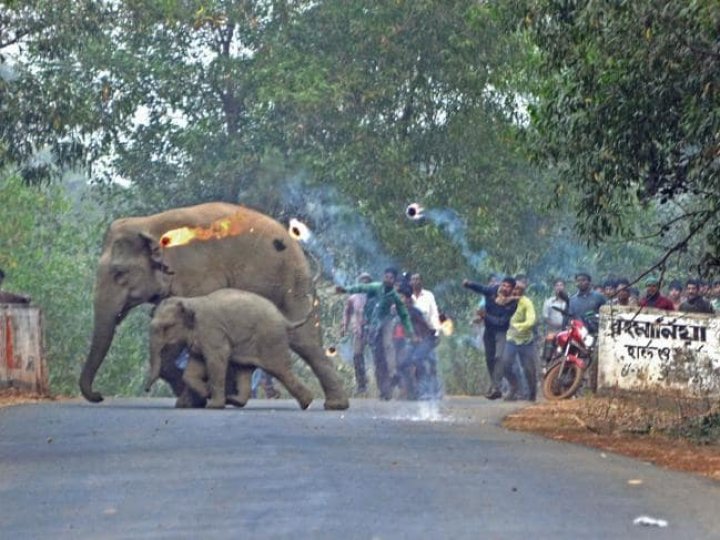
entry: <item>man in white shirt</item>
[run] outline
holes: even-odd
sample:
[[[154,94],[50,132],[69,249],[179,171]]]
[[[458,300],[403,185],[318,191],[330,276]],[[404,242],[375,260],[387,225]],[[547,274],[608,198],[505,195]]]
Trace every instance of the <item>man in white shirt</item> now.
[[[564,310],[568,309],[567,301],[562,297],[567,297],[565,291],[565,281],[562,279],[556,279],[553,284],[554,291],[554,295],[546,299],[543,304],[542,315],[545,326],[545,338],[541,354],[541,369],[549,362],[552,357],[554,350],[554,335],[564,329],[564,314],[552,308],[555,307]]]
[[[413,305],[422,313],[426,322],[438,335],[440,330],[439,311],[437,307],[435,298],[432,292],[423,288],[422,279],[420,273],[414,273],[410,279],[410,283],[412,290]]]
[[[553,285],[554,291],[554,295],[546,299],[543,305],[543,310],[542,314],[547,333],[553,332],[555,333],[561,331],[563,327],[564,314],[552,308],[557,307],[567,311],[567,302],[561,297],[561,293],[565,291],[565,283],[563,279],[556,279]]]
[[[413,273],[410,279],[410,285],[412,289],[412,294],[413,306],[421,312],[426,323],[435,332],[436,340],[435,348],[439,340],[441,324],[435,298],[431,291],[423,288],[422,279],[420,273]],[[434,346],[428,356],[430,366],[427,382],[420,381],[420,399],[435,399],[440,397],[440,385],[437,376],[437,359]]]

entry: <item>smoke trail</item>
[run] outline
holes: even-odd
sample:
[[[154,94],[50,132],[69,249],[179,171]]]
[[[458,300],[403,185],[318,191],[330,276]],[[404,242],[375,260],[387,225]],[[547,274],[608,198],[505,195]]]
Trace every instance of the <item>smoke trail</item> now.
[[[447,234],[452,242],[460,248],[462,255],[473,269],[479,269],[484,263],[487,257],[487,253],[483,250],[476,252],[470,249],[467,239],[467,225],[463,219],[458,215],[456,211],[449,209],[428,209],[424,211],[423,216],[437,226]]]
[[[19,79],[19,75],[12,65],[5,63],[0,62],[0,78],[7,83],[12,83]]]
[[[380,280],[383,269],[394,264],[392,259],[383,252],[373,230],[358,211],[357,206],[350,203],[333,188],[328,186],[318,187],[308,186],[299,176],[288,180],[286,185],[281,189],[285,213],[289,218],[294,217],[306,223],[311,229],[313,234],[306,243],[307,248],[318,258],[323,266],[324,274],[331,277],[335,284],[346,286],[354,283],[357,275],[362,271],[369,271],[375,280]]]

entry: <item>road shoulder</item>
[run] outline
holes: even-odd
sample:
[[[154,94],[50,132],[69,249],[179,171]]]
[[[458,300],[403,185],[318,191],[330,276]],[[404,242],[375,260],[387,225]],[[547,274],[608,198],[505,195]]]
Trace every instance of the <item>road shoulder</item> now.
[[[642,424],[648,420],[626,417],[639,414],[629,408],[625,410],[608,399],[588,397],[557,402],[542,402],[513,412],[506,416],[502,424],[507,429],[535,434],[548,438],[592,447],[649,462],[664,468],[698,474],[720,482],[720,444],[697,444],[684,439],[668,436],[655,429],[653,425]]]

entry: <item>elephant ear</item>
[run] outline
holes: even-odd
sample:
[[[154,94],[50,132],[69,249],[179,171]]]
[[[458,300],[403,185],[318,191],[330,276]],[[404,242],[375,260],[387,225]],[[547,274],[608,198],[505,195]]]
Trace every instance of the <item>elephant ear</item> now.
[[[160,246],[156,239],[147,233],[145,232],[139,232],[138,235],[142,241],[146,251],[147,252],[153,268],[161,269],[164,273],[171,273],[163,260],[163,254]]]
[[[180,319],[185,327],[189,329],[195,329],[196,319],[194,310],[182,302],[178,302],[178,306]]]

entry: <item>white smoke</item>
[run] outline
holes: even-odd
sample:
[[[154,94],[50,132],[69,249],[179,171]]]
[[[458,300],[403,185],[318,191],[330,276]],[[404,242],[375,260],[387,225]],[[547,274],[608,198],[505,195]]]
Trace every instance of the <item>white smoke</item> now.
[[[374,280],[380,279],[383,269],[392,265],[392,259],[383,252],[373,230],[369,225],[356,205],[349,202],[332,187],[325,186],[321,187],[309,186],[300,177],[294,177],[282,188],[283,200],[286,211],[307,223],[313,233],[306,243],[309,250],[321,261],[325,275],[330,276],[335,284],[345,286],[353,284],[358,274],[363,271],[371,272]]]
[[[462,256],[464,257],[470,267],[476,270],[482,267],[488,255],[484,250],[474,251],[470,248],[467,238],[467,225],[454,209],[425,209],[423,217],[437,226],[447,235],[452,243],[460,248]]]

